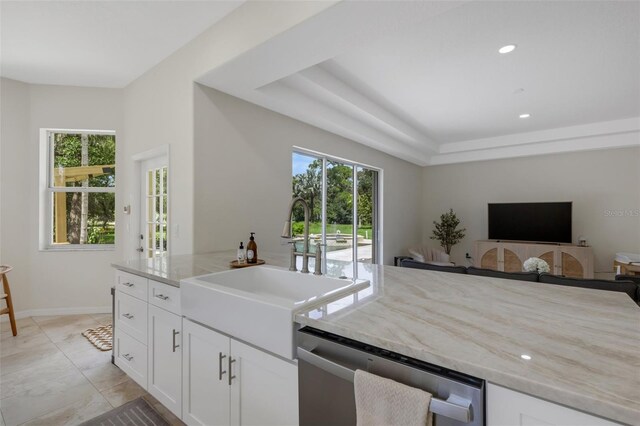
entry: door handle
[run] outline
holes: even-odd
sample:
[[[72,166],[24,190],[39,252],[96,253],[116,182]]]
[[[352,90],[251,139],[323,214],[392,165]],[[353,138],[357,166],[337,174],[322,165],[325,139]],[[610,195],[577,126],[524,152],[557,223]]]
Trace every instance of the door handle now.
[[[123,283],[121,284],[127,287],[133,287],[134,285],[135,284],[128,282]]]
[[[173,348],[172,347],[173,352],[176,352],[176,349],[181,346],[180,345],[176,345],[176,336],[181,333],[173,328],[172,344]]]
[[[155,297],[165,301],[169,299],[169,296],[166,296],[162,294],[156,294]]]
[[[126,313],[122,314],[122,316],[130,320],[134,318],[134,315],[133,315],[129,313]]]
[[[226,356],[225,354],[224,356],[222,352],[219,352],[219,378],[220,382],[222,380],[222,376],[227,373],[226,371],[222,371],[222,369],[223,359],[227,357]]]
[[[229,355],[228,369],[229,373],[228,378],[228,383],[230,387],[232,384],[232,380],[237,377],[234,375],[232,375],[232,364],[236,362],[237,361],[230,356]]]
[[[134,357],[129,355],[128,352],[127,354],[123,354],[122,357],[128,361],[132,361]]]

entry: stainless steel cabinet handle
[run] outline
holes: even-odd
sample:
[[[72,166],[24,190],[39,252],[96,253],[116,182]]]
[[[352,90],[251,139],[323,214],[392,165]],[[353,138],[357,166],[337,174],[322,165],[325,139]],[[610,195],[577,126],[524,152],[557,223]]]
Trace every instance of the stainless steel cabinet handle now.
[[[123,354],[122,357],[128,361],[132,361],[134,357],[127,353],[128,354]]]
[[[435,397],[431,399],[430,409],[433,413],[465,423],[470,423],[473,419],[473,413],[471,401],[451,393],[446,401]],[[298,347],[297,350],[298,359],[304,361],[333,375],[353,383],[355,371],[338,363],[316,354],[309,350]]]
[[[227,357],[226,356],[225,354],[224,356],[222,352],[219,352],[219,379],[221,382],[223,374],[226,374],[226,371],[222,371],[222,369],[223,359]]]
[[[173,345],[172,343],[173,349],[172,347],[173,352],[176,352],[176,349],[181,346],[180,345],[176,345],[176,336],[181,333],[173,328],[173,335],[172,339]]]
[[[121,315],[126,318],[131,320],[131,319],[135,318],[133,317],[135,316],[129,313],[125,313]]]
[[[128,282],[123,283],[121,284],[127,287],[133,287],[134,285],[135,284]]]
[[[156,294],[155,297],[161,299],[161,300],[165,300],[169,299],[169,296],[166,296],[162,294]]]
[[[229,369],[228,382],[229,386],[233,385],[232,384],[232,380],[237,377],[234,375],[232,375],[232,364],[237,361],[230,356],[229,355],[228,371]]]

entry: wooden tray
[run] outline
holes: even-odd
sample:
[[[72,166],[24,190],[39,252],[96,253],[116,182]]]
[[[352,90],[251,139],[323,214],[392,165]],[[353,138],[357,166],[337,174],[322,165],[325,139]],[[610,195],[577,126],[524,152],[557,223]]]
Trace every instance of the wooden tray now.
[[[265,261],[261,259],[257,259],[257,263],[249,263],[239,264],[237,260],[231,261],[230,263],[230,267],[233,268],[241,268],[265,264]]]

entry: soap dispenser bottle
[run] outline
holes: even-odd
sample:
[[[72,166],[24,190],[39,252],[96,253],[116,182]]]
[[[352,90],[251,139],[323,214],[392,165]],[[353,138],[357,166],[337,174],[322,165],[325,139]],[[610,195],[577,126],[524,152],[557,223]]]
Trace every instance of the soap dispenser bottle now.
[[[238,249],[237,252],[237,263],[240,265],[245,264],[245,249],[242,242],[241,241]]]
[[[255,243],[254,236],[255,232],[251,232],[250,240],[248,244],[247,245],[247,263],[252,264],[258,263],[257,262],[257,244]]]

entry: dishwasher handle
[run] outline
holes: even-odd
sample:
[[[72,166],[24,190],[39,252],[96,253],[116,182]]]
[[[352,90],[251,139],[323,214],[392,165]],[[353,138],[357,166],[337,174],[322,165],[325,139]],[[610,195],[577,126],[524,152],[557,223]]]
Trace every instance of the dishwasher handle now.
[[[472,421],[472,406],[471,401],[453,394],[451,394],[447,400],[432,397],[430,406],[430,410],[435,414],[456,420],[464,423],[468,423]],[[298,358],[337,377],[348,381],[353,382],[355,372],[349,368],[323,357],[298,346],[297,351]]]

